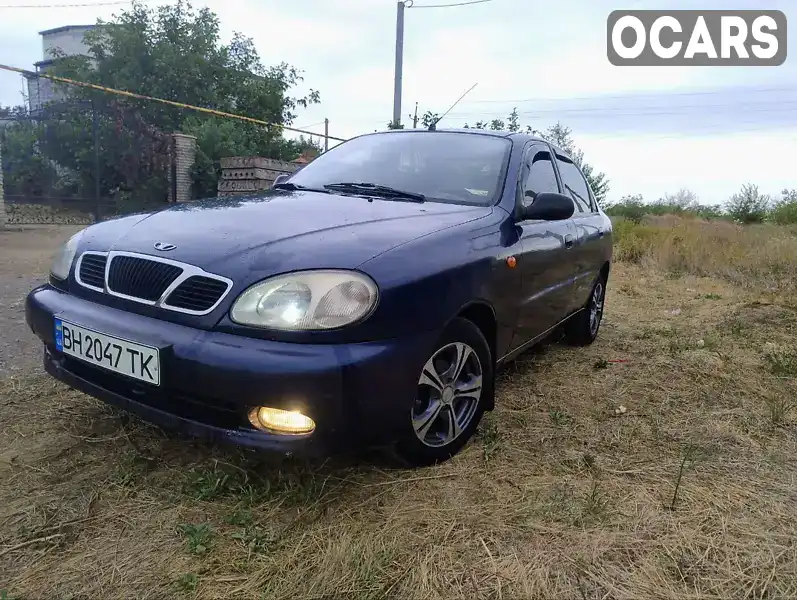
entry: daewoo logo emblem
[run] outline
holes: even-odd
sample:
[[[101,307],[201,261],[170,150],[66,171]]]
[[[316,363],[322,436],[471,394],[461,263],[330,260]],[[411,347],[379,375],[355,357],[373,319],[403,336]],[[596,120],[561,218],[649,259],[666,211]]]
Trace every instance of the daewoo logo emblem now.
[[[157,250],[162,251],[170,251],[176,249],[176,245],[167,243],[159,242],[158,242],[154,244],[154,248]]]

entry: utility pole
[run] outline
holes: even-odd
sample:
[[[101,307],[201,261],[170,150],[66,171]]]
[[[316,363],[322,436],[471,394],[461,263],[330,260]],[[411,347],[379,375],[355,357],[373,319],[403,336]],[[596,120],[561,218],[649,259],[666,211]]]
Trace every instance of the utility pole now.
[[[328,129],[329,131],[329,119],[325,117],[324,124],[324,152],[328,151],[329,134]]]
[[[396,34],[396,48],[395,61],[394,84],[393,121],[394,126],[399,126],[401,121],[401,104],[402,88],[403,54],[404,20],[404,15],[405,5],[404,0],[398,0],[397,5]]]
[[[413,128],[417,128],[418,116],[418,102],[416,102],[415,107],[415,109],[413,117]]]

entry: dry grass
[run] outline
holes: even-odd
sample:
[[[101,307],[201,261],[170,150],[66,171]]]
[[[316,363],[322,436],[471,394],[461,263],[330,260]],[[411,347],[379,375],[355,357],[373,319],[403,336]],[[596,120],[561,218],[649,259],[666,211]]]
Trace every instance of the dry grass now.
[[[797,598],[797,485],[793,468],[797,459],[797,379],[793,369],[797,308],[794,297],[772,291],[785,289],[784,279],[770,273],[734,286],[735,274],[756,267],[733,249],[714,246],[740,261],[724,266],[716,258],[708,265],[695,245],[677,278],[670,267],[674,249],[666,244],[640,253],[642,263],[617,263],[610,282],[606,318],[598,342],[584,350],[551,344],[517,362],[501,375],[497,407],[462,454],[445,465],[417,472],[391,470],[374,457],[339,458],[321,463],[277,459],[171,437],[35,374],[0,382],[0,479],[5,483],[0,512],[0,587],[12,598],[467,598],[617,598]],[[688,222],[680,235],[692,241],[696,225]],[[778,257],[763,249],[756,255],[777,264]],[[696,277],[694,271],[709,272],[717,277]]]
[[[706,221],[695,219],[684,219],[674,216],[647,217],[641,225],[622,219],[617,219],[615,225],[618,237],[616,259],[638,263],[677,275],[685,273],[723,278],[733,283],[760,290],[785,293],[797,293],[797,227],[768,224],[745,226],[722,220]]]

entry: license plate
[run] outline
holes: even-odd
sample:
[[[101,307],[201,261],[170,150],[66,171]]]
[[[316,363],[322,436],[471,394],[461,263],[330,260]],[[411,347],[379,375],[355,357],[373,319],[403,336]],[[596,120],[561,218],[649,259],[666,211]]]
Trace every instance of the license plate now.
[[[155,385],[159,385],[160,379],[158,349],[111,336],[59,319],[55,319],[55,339],[57,351],[113,372]]]

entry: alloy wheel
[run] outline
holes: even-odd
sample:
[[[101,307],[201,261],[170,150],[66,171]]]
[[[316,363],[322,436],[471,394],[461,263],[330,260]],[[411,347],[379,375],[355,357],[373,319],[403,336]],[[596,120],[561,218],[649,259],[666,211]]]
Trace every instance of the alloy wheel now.
[[[596,284],[591,297],[589,309],[590,313],[589,327],[591,336],[595,336],[601,321],[603,312],[604,294],[603,282],[599,281]]]
[[[468,427],[477,411],[481,397],[483,374],[481,362],[475,350],[467,344],[460,342],[446,344],[438,349],[426,363],[419,379],[415,402],[411,412],[412,422],[415,434],[422,443],[431,447],[441,447],[450,444]]]

